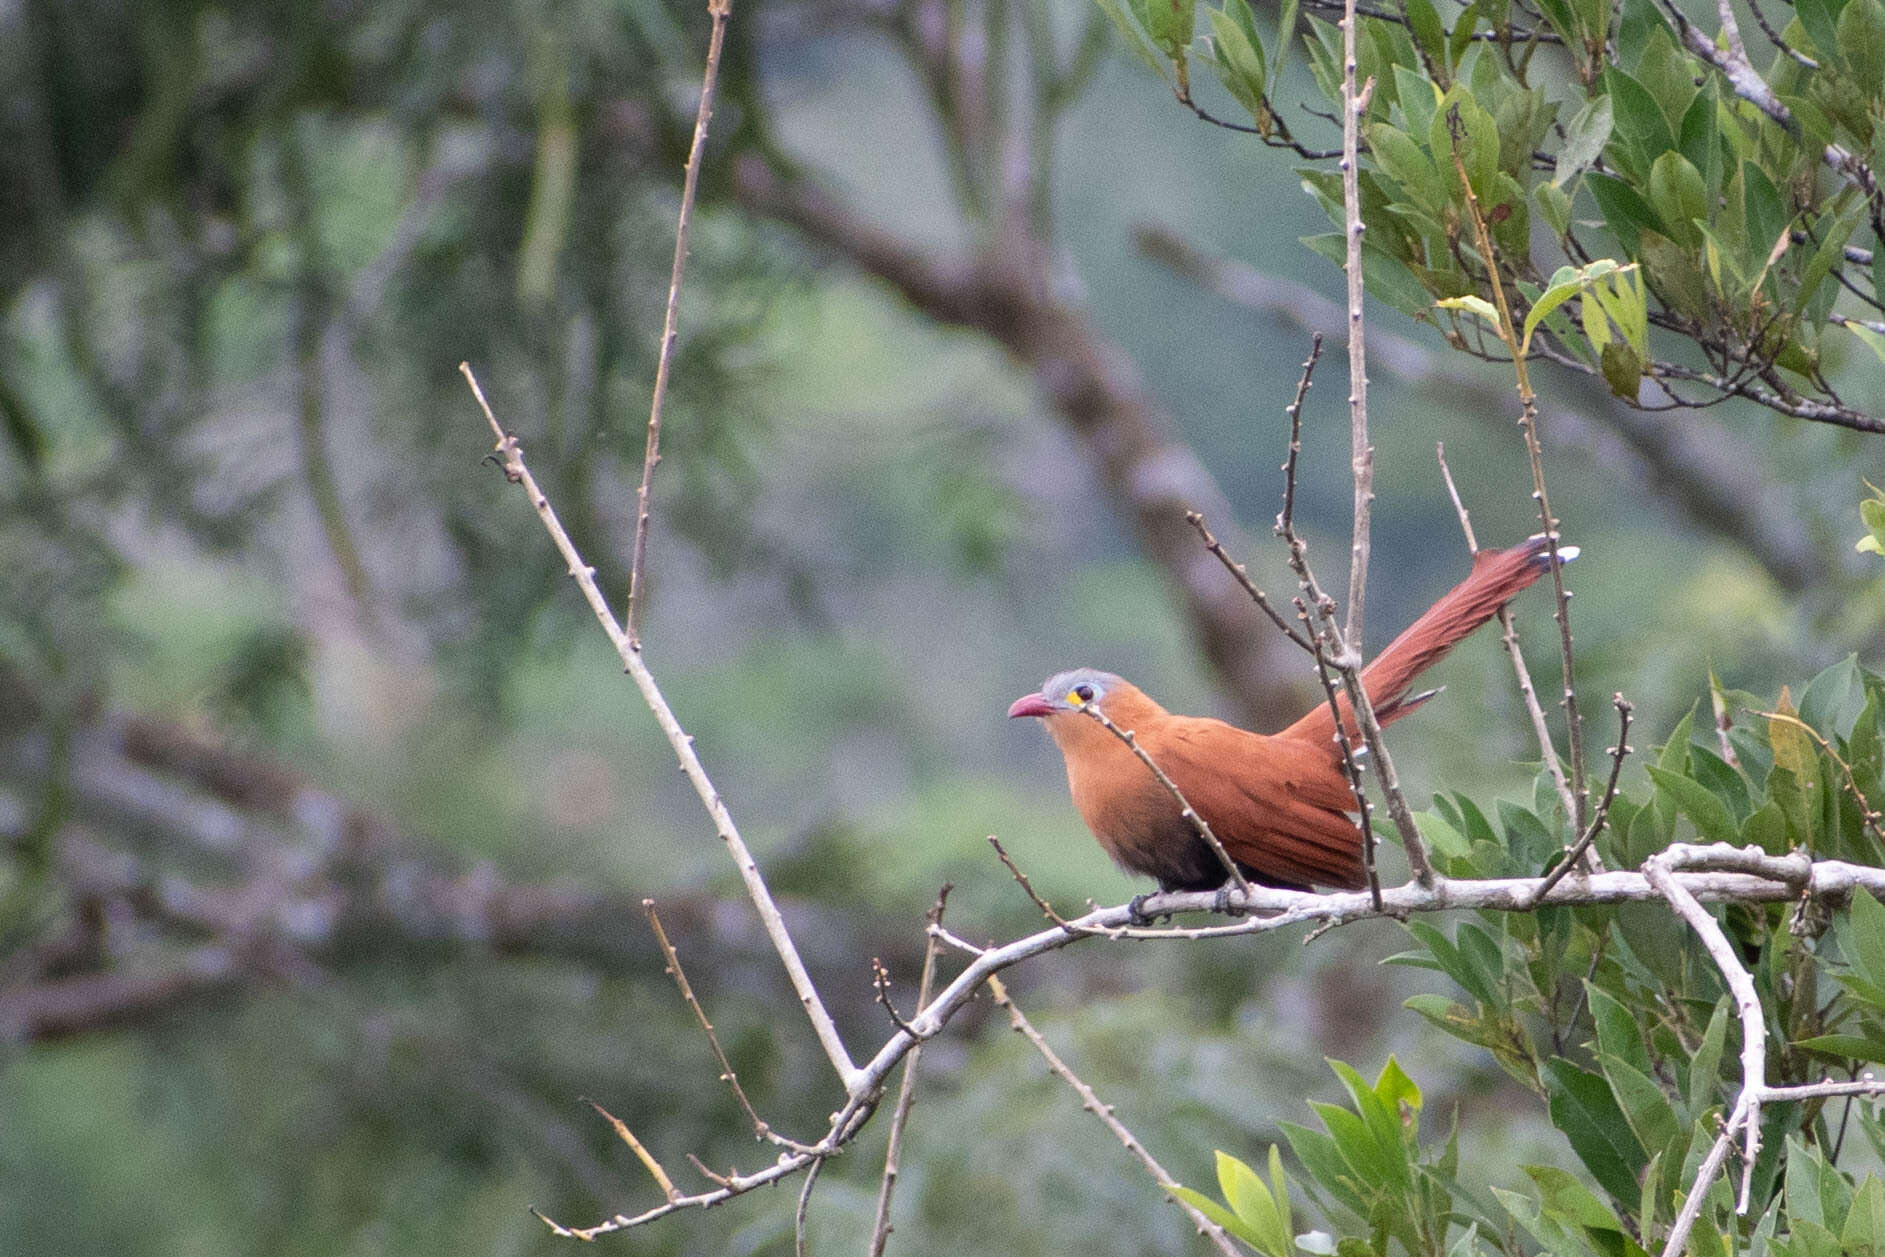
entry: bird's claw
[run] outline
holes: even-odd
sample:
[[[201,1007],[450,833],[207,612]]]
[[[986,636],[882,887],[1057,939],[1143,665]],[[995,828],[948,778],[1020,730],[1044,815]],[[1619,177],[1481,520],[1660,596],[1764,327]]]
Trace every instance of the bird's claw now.
[[[1155,892],[1146,892],[1134,895],[1128,903],[1129,924],[1135,927],[1146,927],[1154,925],[1160,919],[1168,921],[1172,918],[1172,914],[1149,915],[1144,912],[1143,905]]]
[[[1213,911],[1218,914],[1238,918],[1244,917],[1248,912],[1248,908],[1241,904],[1232,905],[1231,899],[1234,885],[1227,883],[1216,892],[1213,904]]]

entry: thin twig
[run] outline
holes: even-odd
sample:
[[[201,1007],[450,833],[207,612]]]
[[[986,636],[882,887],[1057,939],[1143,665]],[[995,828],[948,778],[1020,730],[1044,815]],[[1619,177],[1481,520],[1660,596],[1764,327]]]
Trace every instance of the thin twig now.
[[[638,1139],[627,1125],[596,1101],[588,1100],[591,1107],[609,1122],[618,1136],[633,1152],[647,1170],[668,1202],[673,1202],[683,1197],[661,1165]]]
[[[664,957],[667,972],[673,977],[684,1001],[694,1013],[700,1026],[707,1038],[720,1069],[720,1076],[730,1087],[739,1105],[753,1126],[756,1137],[798,1149],[806,1146],[778,1134],[759,1116],[742,1087],[735,1071],[718,1040],[715,1030],[684,973],[677,953],[662,925],[652,898],[643,898],[642,905]]]
[[[1335,617],[1333,600],[1322,591],[1306,559],[1307,545],[1294,528],[1293,517],[1296,475],[1300,452],[1301,401],[1321,344],[1318,336],[1304,365],[1304,382],[1299,384],[1295,403],[1288,410],[1292,430],[1285,465],[1284,503],[1274,530],[1285,541],[1292,570],[1297,574],[1301,595],[1296,605],[1315,647],[1312,652],[1320,672],[1331,667],[1340,677],[1385,796],[1390,813],[1416,881],[1428,886],[1435,875],[1407,803],[1360,674],[1362,658],[1357,643],[1347,640]],[[1364,865],[1374,903],[1382,902],[1374,862],[1374,838],[1356,756],[1347,736],[1338,701],[1331,696],[1332,713],[1343,760],[1363,818],[1362,833]]]
[[[1307,393],[1312,384],[1315,370],[1322,352],[1323,335],[1318,331],[1313,333],[1309,354],[1301,365],[1298,382],[1293,399],[1285,411],[1290,427],[1290,437],[1282,470],[1285,474],[1283,502],[1275,527],[1277,535],[1287,537],[1293,534],[1293,518],[1296,483],[1295,471],[1301,452],[1301,416]]]
[[[997,836],[990,834],[988,840],[1001,861],[1032,902],[1039,908],[1046,918],[1063,928],[1070,928],[1067,921],[1041,896],[1034,890],[1029,879],[1007,852]]]
[[[719,1174],[711,1169],[694,1154],[690,1152],[685,1155],[696,1171],[715,1185],[723,1188],[729,1186],[732,1180],[728,1176]]]
[[[1219,540],[1210,531],[1202,514],[1194,510],[1187,510],[1186,520],[1199,535],[1206,549],[1229,571],[1246,593],[1286,636],[1304,650],[1314,652],[1313,644],[1284,618],[1271,603],[1266,595],[1248,576],[1245,566],[1230,557]]]
[[[1542,760],[1553,780],[1567,825],[1574,819],[1576,806],[1563,766],[1556,751],[1549,726],[1518,643],[1514,617],[1508,605],[1502,605],[1496,614],[1504,647],[1513,665],[1519,690],[1540,747]],[[1446,459],[1443,443],[1436,443],[1437,459],[1444,483],[1456,510],[1470,554],[1476,556],[1479,551],[1468,511],[1463,502]]]
[[[1181,815],[1214,853],[1225,869],[1230,880],[1241,894],[1248,896],[1251,886],[1241,869],[1228,853],[1207,822],[1192,806],[1179,788],[1139,744],[1134,731],[1121,728],[1101,711],[1097,704],[1085,704],[1077,710],[1095,720],[1123,742],[1154,776],[1179,807]]]
[[[1116,1116],[1113,1107],[1102,1102],[1090,1086],[1077,1076],[1057,1054],[1014,1003],[999,978],[991,975],[987,981],[995,1003],[1007,1011],[1013,1029],[1024,1036],[1042,1057],[1050,1070],[1070,1086],[1081,1099],[1083,1108],[1096,1116],[1167,1192],[1167,1196],[1184,1210],[1201,1234],[1210,1238],[1216,1247],[1230,1257],[1240,1257],[1240,1251],[1221,1228],[1195,1207],[1171,1192],[1175,1180]]]
[[[1807,734],[1842,770],[1843,786],[1856,802],[1866,825],[1880,841],[1885,841],[1885,828],[1880,828],[1885,816],[1873,808],[1858,784],[1853,768],[1837,751],[1826,737],[1795,715],[1785,713],[1751,710],[1752,714],[1768,719],[1781,721],[1796,727]]]
[[[826,1156],[813,1159],[807,1171],[798,1198],[794,1216],[795,1228],[795,1257],[807,1257],[808,1250],[807,1233],[807,1222],[809,1203],[813,1190],[826,1162]]]
[[[887,970],[878,957],[873,957],[871,963],[873,987],[876,1000],[882,1005],[894,1026],[914,1039],[919,1037],[895,1007],[889,997],[890,978]]]
[[[649,418],[643,468],[638,492],[636,528],[632,547],[629,590],[625,618],[626,634],[631,643],[639,644],[639,629],[645,597],[645,566],[650,517],[652,475],[660,459],[659,448],[661,422],[676,341],[678,310],[688,251],[688,242],[702,157],[712,112],[719,65],[732,0],[707,0],[712,22],[693,137],[684,173],[670,283]]]
[[[863,1094],[860,1075],[808,973],[768,887],[729,812],[693,749],[693,739],[680,726],[633,639],[617,624],[595,580],[595,570],[586,564],[526,465],[518,440],[499,425],[468,363],[459,366],[497,439],[495,448],[507,479],[522,486],[529,500],[657,722],[732,857],[781,962],[829,1060],[853,1100]]]
[[[1381,887],[1375,856],[1375,838],[1373,830],[1373,806],[1366,789],[1362,768],[1342,712],[1337,679],[1321,649],[1312,652],[1317,674],[1328,704],[1343,770],[1360,817],[1359,826],[1364,873],[1373,906],[1378,910],[1382,907]],[[1310,633],[1316,632],[1301,595],[1293,601],[1302,622]]]
[[[1619,716],[1619,731],[1617,744],[1609,748],[1612,764],[1604,794],[1585,829],[1555,868],[1548,873],[1539,888],[1541,899],[1575,867],[1581,866],[1585,855],[1601,832],[1607,820],[1607,814],[1617,794],[1623,762],[1632,749],[1627,742],[1633,706],[1618,692],[1613,695],[1613,703]]]
[[[886,1153],[868,1257],[881,1257],[891,1231],[890,1211],[895,1185],[899,1176],[903,1133],[913,1104],[921,1044],[916,1043],[905,1058],[897,1101],[892,1113]],[[929,1002],[936,967],[939,939],[933,928],[927,935],[924,962],[919,984],[918,1001],[919,1010]],[[939,927],[952,886],[945,882],[939,891],[937,900],[926,916],[931,927]]]
[[[1533,480],[1533,494],[1545,535],[1555,598],[1554,615],[1559,627],[1562,668],[1562,702],[1566,715],[1570,767],[1569,782],[1573,805],[1571,821],[1580,834],[1586,827],[1587,792],[1581,722],[1574,683],[1572,636],[1569,618],[1569,595],[1566,590],[1559,548],[1559,521],[1551,510],[1543,467],[1536,398],[1530,383],[1528,367],[1506,292],[1489,229],[1465,168],[1461,148],[1461,125],[1457,104],[1447,114],[1453,166],[1460,182],[1499,318],[1498,335],[1510,351],[1521,406],[1520,421]]]

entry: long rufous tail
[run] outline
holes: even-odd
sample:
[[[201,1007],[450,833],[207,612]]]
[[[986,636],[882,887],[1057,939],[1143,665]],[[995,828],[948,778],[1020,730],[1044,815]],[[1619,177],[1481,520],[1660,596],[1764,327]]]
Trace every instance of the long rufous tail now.
[[[1413,710],[1427,696],[1406,696],[1415,677],[1442,658],[1455,644],[1495,615],[1504,604],[1550,570],[1548,539],[1539,534],[1514,547],[1498,551],[1480,551],[1474,558],[1471,575],[1443,596],[1362,670],[1362,681],[1383,726]],[[1282,732],[1283,736],[1330,744],[1335,736],[1334,717],[1326,703],[1318,703],[1313,710]],[[1559,561],[1568,562],[1577,556],[1577,547],[1558,546]],[[1350,711],[1345,697],[1341,704],[1345,722]]]

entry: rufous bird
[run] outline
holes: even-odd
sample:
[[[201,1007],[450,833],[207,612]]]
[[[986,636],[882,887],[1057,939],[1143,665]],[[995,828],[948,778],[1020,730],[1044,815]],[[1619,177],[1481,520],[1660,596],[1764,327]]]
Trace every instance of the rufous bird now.
[[[1105,851],[1127,872],[1155,878],[1162,890],[1210,890],[1225,884],[1228,873],[1166,790],[1123,741],[1081,709],[1095,707],[1122,730],[1128,730],[1207,824],[1248,879],[1271,886],[1304,889],[1317,885],[1356,890],[1365,884],[1361,832],[1351,815],[1357,806],[1343,768],[1334,715],[1325,701],[1279,734],[1249,732],[1216,719],[1173,715],[1129,682],[1111,673],[1082,667],[1058,673],[1009,708],[1009,717],[1039,717],[1063,754],[1074,805]],[[1412,711],[1437,691],[1409,695],[1413,679],[1550,569],[1549,546],[1542,534],[1510,549],[1477,553],[1470,576],[1442,597],[1361,671],[1361,678],[1380,724],[1387,725]],[[1560,545],[1560,562],[1576,558],[1577,548]],[[1343,718],[1352,736],[1354,723],[1343,698]]]

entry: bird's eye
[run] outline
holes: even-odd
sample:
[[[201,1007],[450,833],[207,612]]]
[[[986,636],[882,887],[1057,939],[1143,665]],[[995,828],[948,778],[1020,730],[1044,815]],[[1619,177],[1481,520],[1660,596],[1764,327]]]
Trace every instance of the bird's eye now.
[[[1092,701],[1095,695],[1092,685],[1082,684],[1074,687],[1069,697],[1078,703],[1084,703]]]

